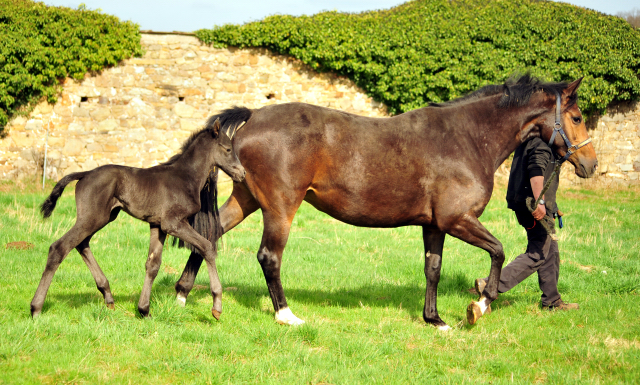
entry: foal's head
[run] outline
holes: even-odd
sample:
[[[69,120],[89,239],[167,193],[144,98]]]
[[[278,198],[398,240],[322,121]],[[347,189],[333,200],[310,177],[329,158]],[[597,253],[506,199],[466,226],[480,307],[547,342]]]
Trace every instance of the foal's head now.
[[[221,132],[219,119],[216,119],[212,124],[208,123],[206,130],[212,133],[216,142],[210,154],[213,158],[214,165],[219,167],[236,182],[241,182],[244,178],[246,172],[244,168],[240,163],[233,149],[232,143],[232,139],[227,132]]]

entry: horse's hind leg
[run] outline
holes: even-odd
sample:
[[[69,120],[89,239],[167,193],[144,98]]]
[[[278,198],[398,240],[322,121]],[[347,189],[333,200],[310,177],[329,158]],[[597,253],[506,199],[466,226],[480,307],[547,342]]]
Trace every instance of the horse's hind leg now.
[[[216,256],[213,246],[208,240],[198,233],[188,224],[186,220],[175,223],[167,224],[163,223],[161,230],[195,246],[207,263],[210,281],[210,288],[213,299],[213,303],[212,314],[214,318],[219,319],[222,311],[221,301],[222,295],[222,286],[219,279],[215,262]]]
[[[280,275],[282,260],[282,256],[288,237],[295,209],[290,215],[281,215],[268,211],[264,211],[264,230],[261,244],[257,257],[263,271],[275,312],[275,318],[277,323],[287,325],[302,325],[304,321],[295,316],[288,307],[281,281]]]
[[[425,268],[424,268],[427,284],[426,289],[424,310],[423,311],[423,319],[428,323],[442,330],[446,330],[451,329],[446,323],[442,321],[438,313],[437,306],[437,288],[440,278],[442,255],[445,233],[433,228],[423,227],[423,239],[425,251]]]
[[[96,283],[98,290],[102,293],[106,306],[111,309],[114,309],[114,301],[108,280],[95,259],[90,249],[89,244],[93,234],[83,240],[76,248],[85,263],[89,269]],[[112,211],[108,223],[116,219],[120,209],[118,208]]]
[[[220,221],[224,234],[239,224],[248,216],[259,208],[259,205],[244,185],[240,183],[234,183],[233,193],[220,209]],[[175,286],[178,303],[184,306],[188,295],[192,289],[198,272],[203,260],[202,256],[196,252],[191,252],[187,263],[181,277]]]
[[[468,213],[462,216],[460,220],[452,226],[448,233],[470,244],[485,250],[490,254],[491,260],[491,267],[488,282],[478,301],[474,301],[467,307],[467,319],[469,324],[473,324],[483,315],[491,311],[490,305],[498,296],[498,286],[501,272],[505,257],[502,245],[479,221],[473,214]]]
[[[150,230],[150,242],[148,258],[145,266],[146,268],[146,272],[145,279],[138,306],[138,310],[142,316],[147,316],[149,312],[150,295],[153,283],[157,275],[161,265],[161,259],[164,241],[165,241],[166,235],[158,226],[151,225]]]

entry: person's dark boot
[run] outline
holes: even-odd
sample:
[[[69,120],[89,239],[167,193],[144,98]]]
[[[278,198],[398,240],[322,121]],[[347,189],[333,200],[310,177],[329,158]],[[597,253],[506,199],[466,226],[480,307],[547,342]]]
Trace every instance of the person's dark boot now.
[[[566,303],[560,299],[549,305],[543,305],[542,308],[544,310],[554,311],[557,310],[575,310],[579,309],[579,305],[576,303]]]

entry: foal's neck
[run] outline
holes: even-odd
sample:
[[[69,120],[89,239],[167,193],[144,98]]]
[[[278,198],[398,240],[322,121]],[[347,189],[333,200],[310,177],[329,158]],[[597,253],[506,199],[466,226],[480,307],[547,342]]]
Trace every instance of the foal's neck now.
[[[191,180],[201,189],[204,185],[212,169],[216,166],[214,162],[213,151],[216,143],[215,139],[203,136],[208,134],[204,133],[197,137],[188,148],[184,150],[182,154],[176,161],[174,165]]]

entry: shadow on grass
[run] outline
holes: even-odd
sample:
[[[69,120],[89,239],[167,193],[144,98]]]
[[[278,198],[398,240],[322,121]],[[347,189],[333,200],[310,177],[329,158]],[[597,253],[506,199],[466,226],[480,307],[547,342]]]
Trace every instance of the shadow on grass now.
[[[365,306],[378,308],[393,307],[420,308],[424,305],[425,285],[396,285],[380,282],[373,282],[369,284],[358,287],[343,288],[339,287],[319,289],[284,288],[288,299],[297,302],[319,306],[336,306],[350,308]],[[261,282],[251,285],[232,281],[225,283],[225,287],[234,287],[238,290],[230,291],[225,291],[225,296],[232,296],[240,305],[254,309],[260,309],[262,298],[269,294],[266,285]],[[439,283],[438,292],[439,297],[453,296],[475,298],[468,290],[472,285],[471,281],[463,274],[459,273],[454,275],[442,276]],[[189,301],[197,301],[210,296],[209,288],[201,285],[196,285],[189,295]],[[173,293],[175,281],[170,276],[166,276],[157,281],[158,289],[163,292],[168,291]]]

